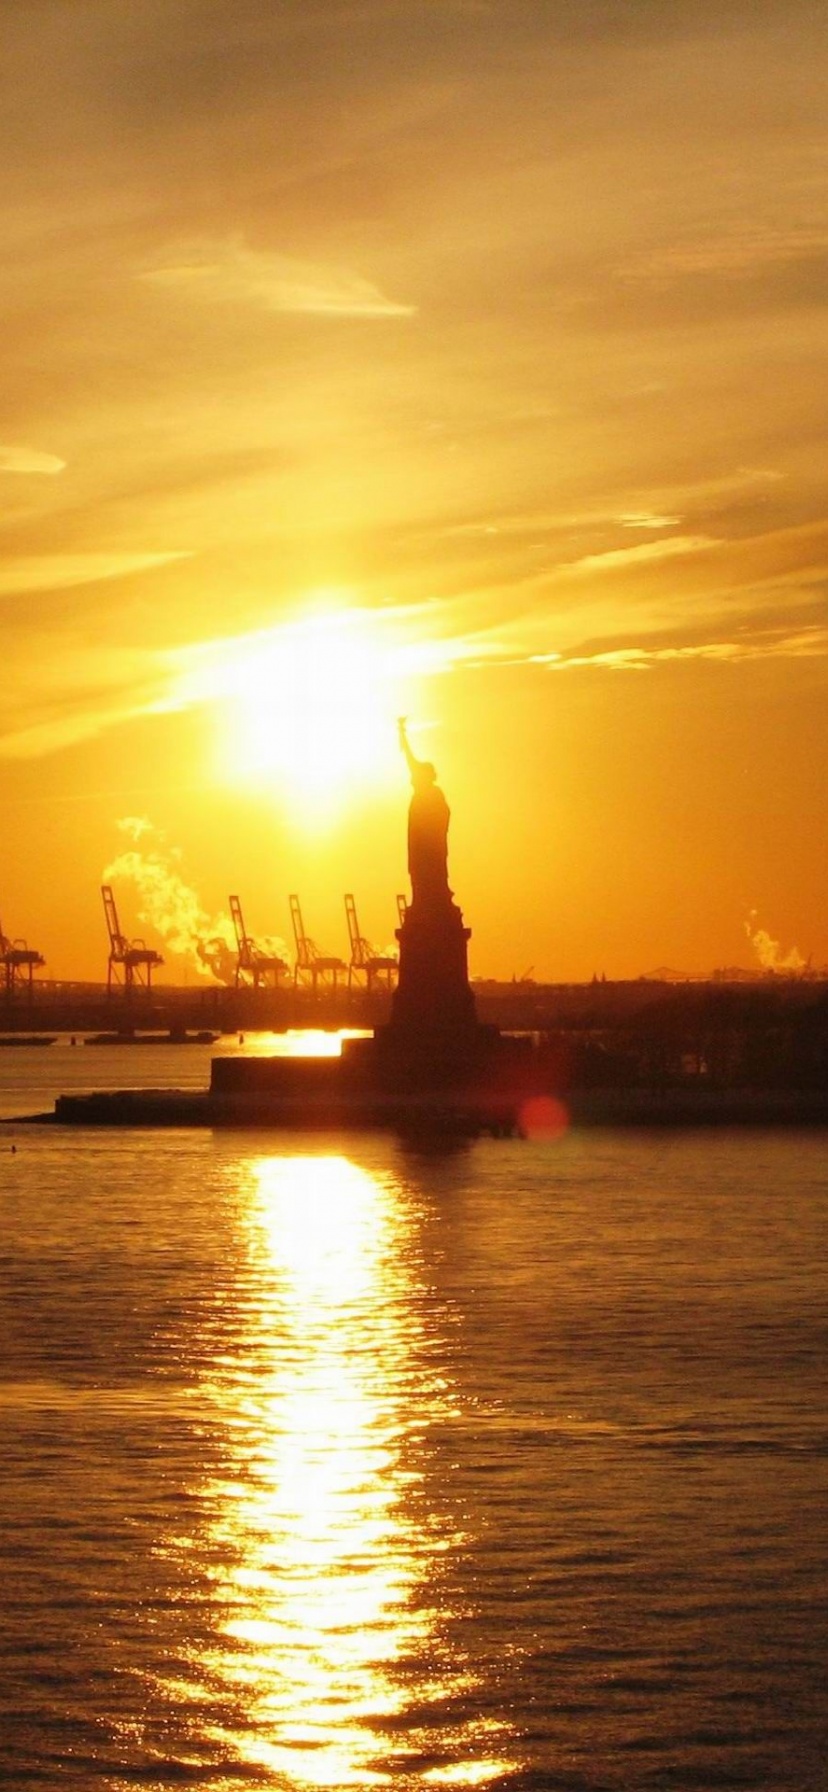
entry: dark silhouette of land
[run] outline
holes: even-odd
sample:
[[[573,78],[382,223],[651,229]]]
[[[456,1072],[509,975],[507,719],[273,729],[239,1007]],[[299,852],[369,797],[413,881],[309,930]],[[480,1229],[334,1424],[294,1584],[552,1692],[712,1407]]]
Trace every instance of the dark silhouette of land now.
[[[59,1098],[55,1118],[69,1123],[327,1126],[430,1128],[466,1133],[531,1130],[525,1116],[540,1103],[585,1123],[679,1124],[695,1122],[828,1123],[828,984],[772,979],[760,986],[639,982],[574,986],[486,985],[474,992],[468,977],[467,946],[470,935],[448,882],[449,807],[432,765],[414,756],[401,720],[400,741],[413,783],[407,824],[411,902],[401,902],[397,989],[326,989],[238,987],[203,991],[196,1005],[190,992],[165,992],[163,1011],[159,992],[125,983],[117,1023],[125,1034],[164,1025],[180,1034],[188,1027],[343,1025],[372,1027],[369,1037],[345,1039],[340,1059],[214,1057],[210,1092],[185,1096],[173,1090]],[[7,1009],[4,1026],[32,1032],[35,1013],[44,1029],[99,1024],[97,1018],[57,1021],[58,1008],[38,989],[37,998]],[[110,1031],[115,1017],[111,999],[103,1007]]]
[[[471,985],[480,1022],[508,1033],[524,1034],[560,1054],[569,1087],[665,1087],[739,1089],[824,1089],[828,1098],[828,981],[771,977],[751,983],[698,982],[673,985],[650,980],[548,985],[489,981]],[[324,991],[315,996],[310,990],[165,986],[153,992],[151,1001],[129,1006],[108,1002],[104,985],[38,985],[34,1004],[0,1005],[0,1037],[20,1045],[59,1034],[123,1036],[172,1033],[174,1039],[206,1029],[219,1034],[316,1027],[377,1029],[390,1021],[392,996],[383,988]]]

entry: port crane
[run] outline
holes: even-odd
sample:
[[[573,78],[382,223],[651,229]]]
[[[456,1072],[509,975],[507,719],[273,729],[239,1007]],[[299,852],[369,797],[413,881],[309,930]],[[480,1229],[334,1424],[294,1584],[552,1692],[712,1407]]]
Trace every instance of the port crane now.
[[[157,951],[148,947],[143,939],[128,940],[121,930],[112,886],[103,885],[101,891],[110,945],[107,975],[107,996],[111,995],[113,987],[121,985],[128,1000],[136,986],[151,991],[152,969],[164,963],[163,958]]]
[[[45,958],[37,951],[29,948],[26,941],[22,939],[9,939],[4,934],[0,922],[0,966],[3,972],[4,989],[9,1000],[13,1000],[20,985],[25,987],[27,995],[31,1000],[33,992],[33,974],[35,969],[45,965]]]
[[[298,894],[290,894],[289,903],[296,948],[296,961],[294,969],[294,987],[298,987],[301,981],[309,982],[315,995],[321,985],[337,989],[339,973],[348,969],[342,958],[321,953],[314,942],[305,931]]]
[[[246,977],[252,980],[253,987],[257,989],[271,980],[274,987],[278,985],[280,975],[289,968],[285,960],[275,953],[268,953],[246,932],[239,895],[230,895],[229,904],[234,927],[237,946],[237,961],[234,981],[237,988]]]
[[[360,932],[354,894],[346,894],[344,899],[351,951],[351,956],[348,968],[348,988],[352,988],[354,977],[364,976],[366,988],[369,992],[378,986],[390,989],[393,985],[398,969],[397,955],[381,955]]]

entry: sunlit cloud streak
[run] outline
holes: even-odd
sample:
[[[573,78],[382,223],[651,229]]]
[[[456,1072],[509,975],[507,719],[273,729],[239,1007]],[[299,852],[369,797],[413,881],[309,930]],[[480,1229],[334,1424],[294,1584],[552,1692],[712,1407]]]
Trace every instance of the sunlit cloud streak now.
[[[685,275],[723,274],[732,276],[749,275],[766,266],[828,255],[828,230],[817,225],[793,226],[783,228],[735,228],[695,239],[669,244],[641,255],[619,270],[622,278],[660,281]]]
[[[7,444],[0,446],[0,473],[54,475],[66,469],[66,462],[56,455],[21,445]]]
[[[632,548],[621,547],[554,561],[554,546],[541,563],[528,561],[519,578],[511,577],[505,559],[498,582],[479,594],[478,611],[488,611],[488,626],[478,632],[501,644],[505,656],[555,659],[584,651],[584,644],[598,642],[603,647],[685,645],[687,630],[703,629],[706,641],[739,643],[768,626],[799,655],[799,620],[805,628],[824,623],[823,587],[828,574],[828,529],[823,522],[787,530],[726,538],[664,538]],[[819,626],[808,651],[821,652]],[[662,551],[677,539],[681,549],[672,556]],[[465,605],[466,617],[472,621],[473,605]]]
[[[167,647],[93,648],[76,639],[65,639],[60,653],[30,660],[22,653],[13,706],[7,708],[5,732],[0,733],[0,757],[36,758],[99,736],[127,722],[229,703],[243,703],[254,668],[278,667],[281,654],[290,662],[295,637],[312,626],[324,627],[324,620],[309,624],[307,614],[300,610],[281,623],[262,629]],[[382,674],[392,686],[402,678],[427,679],[464,662],[474,663],[499,650],[482,637],[441,634],[439,614],[414,606],[378,611],[357,608],[332,613],[332,628],[371,632],[376,677]]]
[[[94,644],[72,629],[51,636],[43,629],[31,634],[10,631],[6,656],[7,679],[0,716],[0,756],[9,759],[36,759],[98,737],[131,720],[169,711],[175,705],[170,695],[169,668],[159,650],[145,646],[118,646],[102,641]]]
[[[172,254],[170,260],[137,276],[149,285],[198,302],[251,306],[266,311],[325,317],[382,319],[413,316],[414,308],[387,298],[373,282],[347,269],[307,262],[277,253],[253,250],[237,242],[202,246]]]
[[[530,613],[515,621],[475,625],[473,601],[390,607],[383,612],[368,608],[332,612],[331,627],[361,634],[367,630],[371,641],[372,675],[394,684],[429,680],[462,670],[496,672],[520,665],[540,671],[641,671],[700,661],[736,664],[772,660],[802,660],[828,657],[828,626],[818,614],[819,598],[800,605],[796,615],[739,612],[732,634],[717,630],[715,616],[693,620],[692,604],[668,619],[669,604],[641,612],[636,637],[608,631],[613,605],[588,604],[570,611]],[[87,649],[76,642],[31,675],[35,681],[29,691],[20,690],[0,742],[0,757],[36,758],[101,735],[127,722],[244,701],[254,668],[279,668],[282,654],[291,665],[296,641],[309,626],[324,627],[324,619],[298,610],[281,623],[258,630],[167,647],[127,650]]]
[[[679,527],[689,521],[725,520],[731,512],[762,510],[772,489],[784,484],[785,474],[776,468],[746,467],[695,480],[680,480],[623,489],[614,503],[597,503],[574,510],[550,507],[520,510],[489,509],[434,528],[434,539],[485,538],[489,541],[547,537],[552,541],[562,535],[616,529],[656,532]],[[666,552],[690,552],[692,547],[713,545],[724,537],[710,537],[697,530],[693,536],[670,537],[683,545]],[[644,558],[660,557],[658,548],[653,555],[648,550]]]
[[[605,570],[635,566],[648,562],[661,561],[695,553],[717,545],[713,539],[705,536],[675,536],[648,543],[588,555],[575,562],[566,569],[569,573],[594,574]]]
[[[9,595],[62,590],[117,579],[163,566],[188,557],[185,552],[173,551],[143,553],[117,552],[86,552],[12,558],[0,564],[0,595]]]
[[[808,525],[740,537],[668,537],[633,547],[607,551],[558,565],[557,575],[612,577],[631,569],[637,578],[654,569],[661,583],[658,563],[668,558],[683,562],[683,568],[671,570],[670,580],[682,577],[684,590],[688,579],[695,578],[711,599],[727,592],[748,587],[757,591],[770,585],[809,584],[828,573],[828,524],[821,520]]]
[[[796,659],[825,657],[828,653],[828,626],[814,626],[791,633],[762,634],[737,640],[715,640],[680,645],[649,647],[645,645],[632,645],[601,649],[590,652],[556,653],[529,656],[529,663],[543,665],[554,672],[587,668],[621,671],[647,670],[655,666],[702,660],[732,663],[784,658]]]

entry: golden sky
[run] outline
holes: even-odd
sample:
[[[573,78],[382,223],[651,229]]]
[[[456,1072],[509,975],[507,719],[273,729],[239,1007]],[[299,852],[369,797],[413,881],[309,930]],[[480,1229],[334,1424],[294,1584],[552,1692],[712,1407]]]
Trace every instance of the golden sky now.
[[[286,937],[288,891],[301,891],[307,927],[327,950],[344,949],[343,891],[355,891],[365,932],[386,946],[405,879],[406,780],[392,721],[402,705],[452,804],[451,879],[470,926],[472,973],[566,978],[754,962],[746,921],[818,963],[828,959],[826,694],[828,534],[826,433],[828,45],[823,5],[800,0],[234,0],[8,0],[3,18],[0,513],[3,674],[0,702],[0,920],[46,954],[51,975],[102,976],[106,953],[98,885],[126,849],[155,852],[215,919],[239,889],[251,932]],[[127,932],[139,932],[140,886],[125,873],[116,887]]]

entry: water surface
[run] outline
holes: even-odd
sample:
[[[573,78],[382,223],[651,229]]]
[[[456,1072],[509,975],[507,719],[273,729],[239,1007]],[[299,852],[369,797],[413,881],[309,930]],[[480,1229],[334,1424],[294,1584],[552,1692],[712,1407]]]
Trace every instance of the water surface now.
[[[389,1138],[14,1129],[0,1131],[0,1402],[3,1428],[0,1785],[57,1789],[502,1785],[518,1788],[823,1788],[826,1782],[826,1183],[824,1136],[806,1133],[570,1134],[554,1144],[486,1140],[448,1155],[412,1155]],[[151,1052],[90,1053],[90,1086],[205,1078],[210,1056],[190,1047],[159,1065]],[[47,1106],[54,1047],[0,1064],[5,1112],[34,1093]]]

